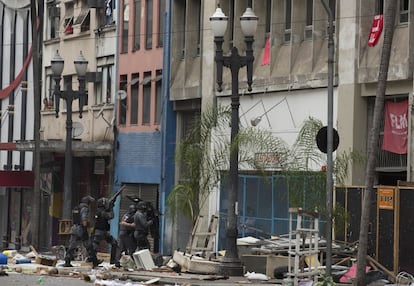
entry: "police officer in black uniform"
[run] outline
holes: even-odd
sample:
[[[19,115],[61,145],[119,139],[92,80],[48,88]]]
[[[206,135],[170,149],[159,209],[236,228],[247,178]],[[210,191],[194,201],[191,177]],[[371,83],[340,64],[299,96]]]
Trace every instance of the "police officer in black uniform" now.
[[[88,229],[91,223],[89,211],[90,204],[94,201],[94,198],[88,195],[81,198],[81,201],[79,205],[73,209],[72,214],[73,225],[72,225],[69,242],[69,245],[66,251],[65,258],[65,262],[64,267],[72,267],[70,262],[74,257],[74,253],[78,246],[81,241],[85,247],[87,251],[89,256],[93,255],[93,249],[90,240]],[[97,261],[94,262],[97,263]]]
[[[149,227],[149,232],[153,239],[154,243],[154,247],[153,252],[158,254],[159,250],[159,244],[158,246],[160,236],[159,233],[159,214],[157,210],[154,207],[151,202],[147,202],[146,205],[146,209],[147,221],[152,221],[152,223]]]
[[[141,201],[137,203],[137,210],[134,216],[134,225],[135,227],[134,236],[137,242],[137,250],[146,249],[150,249],[150,245],[147,237],[149,232],[149,226],[153,224],[153,221],[150,219],[148,219],[146,211],[147,209],[147,204],[143,201]]]
[[[128,210],[123,216],[120,223],[120,228],[119,237],[120,243],[119,245],[120,249],[120,253],[125,252],[125,254],[130,255],[132,256],[137,246],[136,247],[136,242],[134,236],[134,232],[135,228],[132,224],[134,221],[134,216],[136,212],[136,208],[135,204],[131,204],[128,208]]]
[[[111,245],[111,250],[110,263],[116,265],[114,266],[120,267],[119,260],[119,250],[117,241],[110,233],[110,226],[109,222],[114,216],[113,207],[113,203],[110,203],[108,199],[103,197],[97,200],[97,210],[95,216],[95,224],[92,242],[93,248],[93,255],[92,260],[96,259],[96,252],[99,245],[102,240],[104,240]]]

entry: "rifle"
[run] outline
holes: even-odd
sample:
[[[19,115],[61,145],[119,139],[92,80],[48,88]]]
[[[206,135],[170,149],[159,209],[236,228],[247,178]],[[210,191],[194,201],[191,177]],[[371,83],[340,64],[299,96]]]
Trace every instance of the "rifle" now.
[[[126,187],[126,185],[123,186],[114,194],[109,198],[108,203],[109,206],[113,206],[115,203],[116,198],[117,198]]]
[[[126,195],[127,198],[133,202],[135,203],[133,204],[136,204],[141,201],[143,200],[138,197],[133,197],[129,195]]]

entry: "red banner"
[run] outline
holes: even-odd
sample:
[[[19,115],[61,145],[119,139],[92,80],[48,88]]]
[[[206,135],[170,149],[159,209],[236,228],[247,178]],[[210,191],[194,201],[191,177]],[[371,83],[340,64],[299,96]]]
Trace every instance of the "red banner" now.
[[[32,188],[34,185],[34,173],[31,171],[0,171],[0,187],[23,187]]]
[[[22,67],[19,73],[16,77],[8,86],[3,89],[0,89],[0,99],[3,99],[7,97],[13,90],[17,88],[17,87],[20,83],[22,79],[24,74],[30,63],[32,58],[32,47],[30,47],[30,49]],[[38,31],[40,27],[40,20],[41,19],[37,18],[36,26]]]
[[[261,63],[262,67],[264,65],[269,65],[270,63],[270,38],[269,36],[266,40],[263,54]]]
[[[384,133],[382,145],[382,149],[391,152],[398,154],[407,154],[408,127],[408,100],[404,100],[406,101],[398,102],[386,101],[385,106],[385,116]]]
[[[370,34],[368,42],[368,46],[370,46],[371,47],[376,45],[381,35],[383,28],[383,15],[376,15],[374,18],[373,22],[371,27]]]
[[[0,89],[0,99],[4,99],[5,98],[19,85],[28,66],[29,65],[32,58],[32,48],[30,48],[29,53],[27,56],[23,66],[20,71],[19,73],[10,85],[3,89]]]

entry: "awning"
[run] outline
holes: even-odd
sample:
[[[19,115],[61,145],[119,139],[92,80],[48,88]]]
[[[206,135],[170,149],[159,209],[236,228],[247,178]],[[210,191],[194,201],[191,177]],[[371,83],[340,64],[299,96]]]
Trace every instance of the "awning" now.
[[[72,151],[74,156],[107,156],[111,155],[112,151],[112,142],[104,141],[89,142],[85,141],[73,140],[72,143]],[[30,140],[27,141],[5,142],[0,142],[0,150],[5,151],[35,151],[35,142]],[[45,141],[41,140],[40,143],[40,152],[49,152],[64,153],[66,149],[66,142],[62,140],[53,140]]]
[[[25,187],[32,188],[34,185],[34,175],[32,171],[0,171],[0,187]]]

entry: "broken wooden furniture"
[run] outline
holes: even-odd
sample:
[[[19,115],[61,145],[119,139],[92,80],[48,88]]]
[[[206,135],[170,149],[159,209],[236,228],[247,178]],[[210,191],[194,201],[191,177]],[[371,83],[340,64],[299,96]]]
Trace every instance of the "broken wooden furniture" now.
[[[215,242],[217,230],[218,220],[218,216],[215,214],[211,216],[208,227],[207,228],[207,232],[204,224],[203,226],[204,219],[204,215],[199,215],[193,228],[189,242],[186,249],[186,253],[192,254],[199,253],[201,257],[206,257],[215,252]]]

